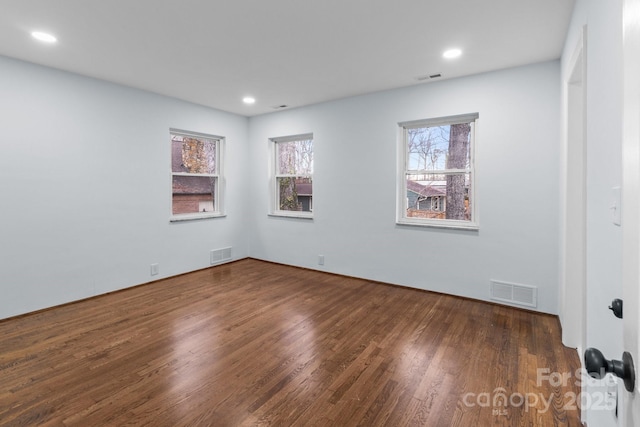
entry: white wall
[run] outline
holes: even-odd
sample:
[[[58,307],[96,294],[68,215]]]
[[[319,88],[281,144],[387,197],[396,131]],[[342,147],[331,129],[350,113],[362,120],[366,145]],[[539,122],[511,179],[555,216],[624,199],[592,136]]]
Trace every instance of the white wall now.
[[[559,219],[557,215],[560,119],[559,61],[388,91],[260,116],[249,119],[146,92],[0,57],[0,113],[3,138],[0,161],[2,208],[0,260],[0,319],[209,266],[209,250],[232,245],[235,260],[246,256],[474,298],[489,300],[489,279],[539,286],[539,311],[557,313],[558,249]],[[480,227],[478,232],[401,226],[395,225],[397,122],[473,112],[479,112],[477,169]],[[170,224],[168,129],[172,127],[226,136],[227,218]],[[302,220],[268,217],[268,138],[309,132],[315,135],[314,220]],[[160,263],[160,276],[150,276],[150,263]],[[326,265],[317,266],[317,255],[326,255]]]
[[[248,119],[242,117],[121,86],[0,57],[0,128],[2,136],[0,162],[0,318],[7,317],[209,266],[209,250],[232,246],[234,259],[248,256],[247,238],[244,228],[244,205],[247,195],[245,160],[247,153]],[[169,164],[170,158],[169,131],[171,127],[227,137],[226,157],[227,217],[182,223],[169,223],[171,209]],[[150,263],[159,263],[160,276],[150,276]]]
[[[559,239],[558,201],[559,197],[560,107],[560,63],[553,61],[508,70],[377,93],[250,118],[249,152],[254,196],[249,215],[251,257],[485,300],[489,299],[489,279],[539,286],[538,310],[557,314]],[[396,176],[396,136],[397,122],[473,112],[479,112],[477,147],[477,177],[480,232],[399,226],[395,224]],[[314,217],[313,221],[268,217],[268,138],[308,132],[314,133]],[[318,254],[325,255],[325,266],[316,265]]]

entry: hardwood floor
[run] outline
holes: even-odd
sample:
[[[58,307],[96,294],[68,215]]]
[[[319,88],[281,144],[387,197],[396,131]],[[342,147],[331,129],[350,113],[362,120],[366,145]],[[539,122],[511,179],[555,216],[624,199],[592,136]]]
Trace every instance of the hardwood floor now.
[[[0,426],[264,426],[579,426],[579,413],[571,399],[580,392],[574,381],[579,362],[576,351],[562,346],[557,318],[485,303],[246,259],[131,289],[0,322]],[[563,385],[557,374],[572,375]]]

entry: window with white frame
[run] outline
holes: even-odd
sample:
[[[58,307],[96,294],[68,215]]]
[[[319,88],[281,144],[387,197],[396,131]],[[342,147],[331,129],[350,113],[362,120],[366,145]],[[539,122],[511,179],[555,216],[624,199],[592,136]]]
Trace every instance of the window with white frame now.
[[[275,215],[311,218],[313,210],[313,134],[308,134],[274,138],[270,139],[272,156],[271,203],[270,214]]]
[[[477,229],[478,227],[475,191],[475,182],[474,155],[476,130],[479,114],[469,114],[399,123],[398,154],[398,204],[397,223],[402,224]]]
[[[219,216],[223,216],[222,205],[221,170],[222,146],[224,138],[216,136],[170,129],[171,151],[172,207],[172,220],[196,219]]]

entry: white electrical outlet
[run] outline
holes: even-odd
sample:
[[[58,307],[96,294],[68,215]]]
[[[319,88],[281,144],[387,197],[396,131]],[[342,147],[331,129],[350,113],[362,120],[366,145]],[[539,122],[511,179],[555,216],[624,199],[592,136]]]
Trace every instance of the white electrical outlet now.
[[[318,264],[320,265],[324,265],[325,258],[324,255],[319,255],[318,258]]]
[[[158,263],[155,263],[151,264],[151,274],[152,276],[160,274],[159,273],[159,265]]]

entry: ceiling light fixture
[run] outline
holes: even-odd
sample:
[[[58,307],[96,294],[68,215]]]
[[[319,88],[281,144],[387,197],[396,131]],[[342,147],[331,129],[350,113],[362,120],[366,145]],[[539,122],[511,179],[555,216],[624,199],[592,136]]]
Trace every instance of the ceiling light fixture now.
[[[443,54],[443,57],[449,59],[457,58],[457,57],[461,56],[462,52],[460,49],[455,48],[453,49],[446,50]]]
[[[57,38],[51,34],[43,32],[37,31],[35,31],[31,33],[32,37],[40,41],[48,43],[53,43],[57,42]]]
[[[243,102],[246,104],[254,104],[256,102],[255,98],[248,96],[243,98]]]

